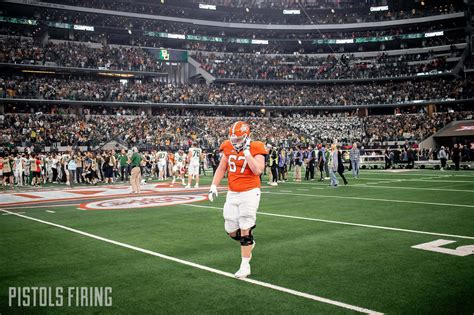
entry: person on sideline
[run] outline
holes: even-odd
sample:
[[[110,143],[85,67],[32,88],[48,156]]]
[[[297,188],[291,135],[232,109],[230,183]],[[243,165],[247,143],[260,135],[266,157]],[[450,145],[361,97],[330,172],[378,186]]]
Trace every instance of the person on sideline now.
[[[444,171],[446,167],[447,158],[447,154],[444,146],[441,146],[441,148],[439,152],[438,153],[438,157],[441,163],[441,171]]]
[[[346,185],[348,184],[347,180],[344,175],[344,170],[345,170],[342,157],[342,153],[340,149],[340,146],[338,146],[337,149],[337,157],[338,165],[337,172],[342,179],[343,179],[344,185]]]
[[[350,151],[350,160],[352,169],[352,173],[355,180],[356,179],[359,177],[360,159],[360,151],[357,146],[357,143],[353,143],[353,145]]]
[[[133,147],[131,157],[129,158],[129,162],[131,169],[130,183],[132,189],[132,193],[137,194],[141,193],[140,192],[141,176],[141,172],[140,167],[142,159],[140,154],[138,153],[138,149],[135,147]]]
[[[187,159],[189,167],[188,168],[188,183],[186,187],[187,189],[191,188],[192,182],[193,176],[195,180],[195,184],[194,188],[199,188],[199,170],[201,161],[203,157],[202,149],[198,147],[198,143],[194,141],[188,153]]]
[[[72,188],[74,186],[74,182],[76,177],[76,173],[77,167],[75,156],[72,152],[69,158],[67,166],[68,174],[69,177],[68,178],[69,186]]]
[[[300,147],[298,146],[297,146],[295,151],[294,152],[294,160],[295,170],[294,177],[294,181],[299,182],[301,182],[301,170],[303,162],[303,153]]]
[[[329,152],[328,163],[330,179],[330,186],[333,187],[337,187],[338,185],[338,181],[335,174],[337,173],[338,169],[338,152],[336,148],[336,144],[332,144]]]

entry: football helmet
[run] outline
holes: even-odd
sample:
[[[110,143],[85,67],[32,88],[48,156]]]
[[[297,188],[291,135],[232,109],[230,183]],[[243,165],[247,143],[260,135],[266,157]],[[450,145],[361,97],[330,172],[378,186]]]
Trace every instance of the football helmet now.
[[[229,139],[231,143],[235,150],[239,151],[243,149],[246,142],[250,135],[250,126],[246,123],[242,121],[237,121],[230,127],[229,134]]]

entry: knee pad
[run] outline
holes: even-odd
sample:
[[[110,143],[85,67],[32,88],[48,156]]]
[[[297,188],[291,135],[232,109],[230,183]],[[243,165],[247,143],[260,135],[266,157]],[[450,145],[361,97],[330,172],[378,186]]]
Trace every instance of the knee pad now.
[[[241,241],[241,230],[239,229],[235,232],[236,234],[235,236],[231,236],[231,235],[229,232],[228,234],[230,237],[237,241]]]
[[[247,236],[241,236],[240,240],[241,246],[248,246],[253,245],[254,241],[253,235],[252,234],[252,230],[257,226],[255,225],[249,229],[249,235]],[[239,231],[240,233],[240,228]]]
[[[246,236],[241,236],[240,242],[241,244],[241,246],[249,246],[254,244],[253,235],[250,234]]]

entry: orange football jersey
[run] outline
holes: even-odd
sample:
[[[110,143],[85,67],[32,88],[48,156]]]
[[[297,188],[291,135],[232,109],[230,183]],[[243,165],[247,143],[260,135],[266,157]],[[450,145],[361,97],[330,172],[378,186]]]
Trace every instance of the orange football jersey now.
[[[229,140],[225,140],[220,147],[220,151],[224,153],[227,158],[228,187],[231,191],[240,192],[246,191],[260,187],[260,177],[254,174],[248,166],[242,149],[238,153],[234,148]],[[264,144],[259,141],[252,141],[250,145],[250,151],[252,156],[269,154]]]

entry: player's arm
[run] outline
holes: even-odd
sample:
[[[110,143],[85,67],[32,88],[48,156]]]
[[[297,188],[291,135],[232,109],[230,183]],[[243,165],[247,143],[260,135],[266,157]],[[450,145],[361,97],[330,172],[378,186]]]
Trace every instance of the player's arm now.
[[[249,153],[251,152],[249,150],[247,155],[245,150],[244,153],[247,163],[247,165],[255,175],[259,176],[263,173],[265,165],[265,160],[264,156],[260,154],[253,156]]]
[[[226,155],[224,154],[223,154],[212,181],[211,186],[215,185],[215,186],[219,185],[221,181],[224,176],[228,166],[228,160]]]
[[[211,202],[215,199],[214,198],[218,196],[217,185],[219,185],[221,181],[224,176],[228,166],[227,155],[223,154],[218,167],[213,178],[209,193],[208,194],[208,198]]]
[[[265,166],[265,159],[263,155],[261,154],[257,154],[253,157],[250,151],[250,146],[251,142],[250,138],[246,140],[246,141],[243,152],[247,163],[247,165],[255,175],[259,176],[263,173]]]

